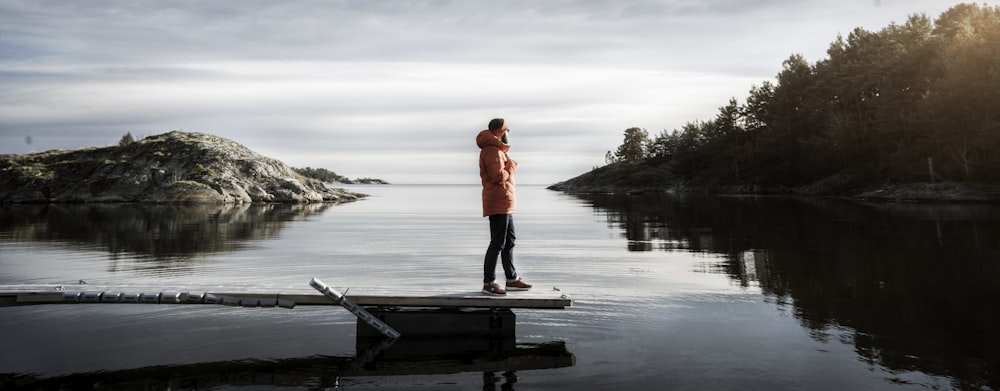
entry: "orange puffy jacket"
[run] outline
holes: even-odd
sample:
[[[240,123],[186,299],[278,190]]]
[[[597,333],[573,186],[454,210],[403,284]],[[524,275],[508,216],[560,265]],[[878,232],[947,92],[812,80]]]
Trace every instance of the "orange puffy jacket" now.
[[[515,193],[514,174],[517,168],[517,163],[509,158],[507,152],[510,146],[504,144],[488,130],[483,130],[476,137],[477,146],[481,149],[479,163],[482,186],[483,217],[498,214],[512,214],[515,209]]]

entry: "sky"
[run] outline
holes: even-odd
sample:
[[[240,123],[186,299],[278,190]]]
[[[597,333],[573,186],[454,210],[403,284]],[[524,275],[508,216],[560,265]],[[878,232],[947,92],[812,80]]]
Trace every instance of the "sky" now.
[[[294,167],[325,168],[350,178],[373,177],[396,183],[479,184],[477,134],[492,118],[503,117],[510,128],[511,157],[519,163],[518,184],[547,184],[567,180],[604,164],[605,153],[622,144],[624,129],[639,127],[654,135],[713,118],[732,97],[742,103],[752,86],[774,80],[784,60],[799,53],[812,63],[824,59],[831,42],[857,28],[876,31],[920,13],[935,19],[958,0],[469,0],[441,1],[351,0],[279,1],[266,0],[214,1],[146,0],[126,1],[0,0],[0,155],[115,145],[127,131],[138,138],[179,130],[219,135]]]

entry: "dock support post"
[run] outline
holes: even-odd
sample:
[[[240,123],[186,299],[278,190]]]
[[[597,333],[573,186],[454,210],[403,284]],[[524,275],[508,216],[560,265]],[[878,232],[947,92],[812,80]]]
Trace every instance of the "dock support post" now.
[[[385,309],[368,307],[367,310],[378,319],[410,337],[504,337],[514,338],[515,334],[516,315],[509,309],[431,308],[407,309]],[[371,338],[380,337],[377,329],[358,322],[357,327],[357,334],[359,338]]]

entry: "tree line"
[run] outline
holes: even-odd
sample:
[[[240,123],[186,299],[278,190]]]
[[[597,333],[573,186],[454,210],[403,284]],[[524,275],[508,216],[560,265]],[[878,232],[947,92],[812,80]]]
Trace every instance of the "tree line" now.
[[[303,168],[291,168],[298,174],[306,177],[316,179],[328,183],[350,183],[349,179],[336,173],[333,171],[323,168],[313,168],[308,166]]]
[[[664,131],[651,138],[643,128],[625,129],[623,144],[605,156],[609,164],[654,159],[662,160],[667,174],[680,181],[717,185],[748,184],[787,186],[821,185],[835,190],[872,184],[940,181],[1000,183],[1000,8],[960,3],[941,14],[935,21],[922,14],[911,15],[903,25],[892,24],[876,32],[855,28],[846,38],[839,35],[826,52],[829,57],[812,64],[797,53],[785,60],[775,80],[752,86],[743,104],[732,97],[713,119],[686,123],[680,130]]]

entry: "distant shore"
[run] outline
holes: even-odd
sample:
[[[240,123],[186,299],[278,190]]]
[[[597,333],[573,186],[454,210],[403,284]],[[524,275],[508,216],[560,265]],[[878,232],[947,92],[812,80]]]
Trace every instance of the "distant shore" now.
[[[842,198],[863,201],[887,202],[942,203],[1000,203],[1000,186],[985,184],[973,184],[949,182],[894,184],[852,192],[819,192],[812,188],[790,188],[747,185],[739,186],[699,186],[679,184],[671,185],[656,185],[577,183],[561,182],[546,187],[551,190],[572,194],[595,193],[629,193],[633,194],[658,192],[697,193],[724,195],[771,195]]]

